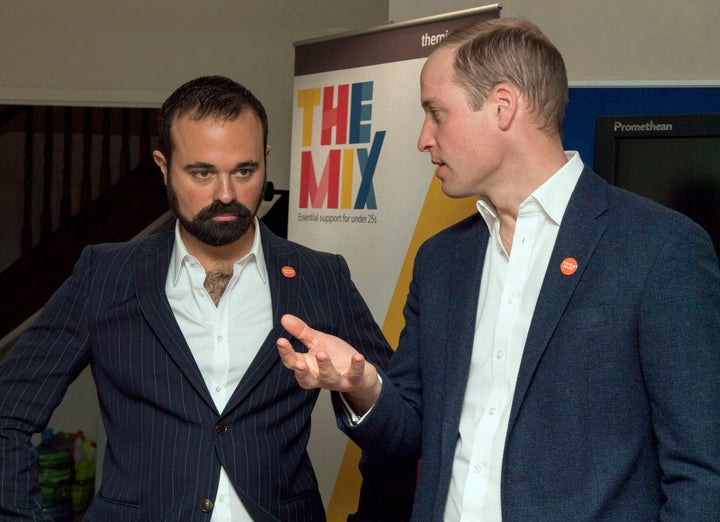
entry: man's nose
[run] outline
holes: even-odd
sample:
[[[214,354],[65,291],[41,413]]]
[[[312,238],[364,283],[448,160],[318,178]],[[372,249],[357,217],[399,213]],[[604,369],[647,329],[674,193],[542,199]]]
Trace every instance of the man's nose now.
[[[236,200],[235,188],[232,180],[229,175],[222,175],[218,176],[215,188],[214,198],[216,201],[220,201],[226,204]]]
[[[420,134],[418,138],[417,147],[420,152],[428,152],[434,143],[432,136],[430,132],[426,123],[423,123]]]

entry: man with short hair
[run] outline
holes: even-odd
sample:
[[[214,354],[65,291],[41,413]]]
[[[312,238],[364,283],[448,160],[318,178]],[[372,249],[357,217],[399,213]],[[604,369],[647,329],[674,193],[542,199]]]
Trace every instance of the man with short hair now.
[[[718,261],[708,234],[685,216],[606,183],[583,164],[577,152],[564,152],[560,132],[568,86],[562,55],[536,26],[524,21],[501,18],[465,28],[446,38],[427,60],[421,74],[421,103],[426,115],[417,147],[430,155],[444,192],[451,197],[478,196],[477,213],[431,238],[419,250],[404,312],[406,323],[388,372],[373,367],[346,342],[314,330],[295,317],[282,318],[288,332],[308,346],[308,353],[295,353],[285,338],[277,342],[282,359],[303,386],[333,389],[339,424],[369,455],[422,460],[412,521],[720,521],[720,295]]]
[[[29,441],[32,434],[43,429],[70,384],[88,363],[92,369],[107,437],[102,484],[84,518],[89,521],[324,522],[324,508],[307,450],[311,413],[319,391],[302,389],[281,364],[274,341],[284,333],[279,318],[286,313],[297,314],[321,330],[347,338],[374,364],[384,368],[392,353],[351,279],[347,265],[341,256],[317,252],[276,236],[255,217],[265,188],[268,126],[265,109],[249,90],[228,78],[214,76],[195,79],[178,88],[161,107],[159,149],[152,154],[164,177],[170,204],[177,220],[156,235],[129,243],[90,246],[85,249],[72,274],[50,300],[37,320],[0,364],[0,520],[41,520],[41,501],[37,478],[37,457]]]

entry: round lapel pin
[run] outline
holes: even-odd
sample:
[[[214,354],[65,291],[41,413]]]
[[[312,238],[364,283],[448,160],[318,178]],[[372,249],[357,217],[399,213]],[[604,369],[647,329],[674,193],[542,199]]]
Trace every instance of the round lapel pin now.
[[[564,275],[569,276],[575,273],[578,267],[577,261],[573,257],[569,257],[564,259],[561,263],[560,268],[561,271]]]
[[[293,278],[296,276],[296,272],[294,268],[290,266],[283,266],[281,269],[281,274],[287,278]]]

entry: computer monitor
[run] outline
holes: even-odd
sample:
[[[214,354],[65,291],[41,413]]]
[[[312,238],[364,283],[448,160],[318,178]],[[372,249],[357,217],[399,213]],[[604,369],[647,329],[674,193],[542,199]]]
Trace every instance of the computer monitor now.
[[[706,229],[712,238],[716,251],[720,258],[720,114],[692,114],[688,115],[612,116],[597,118],[593,169],[610,183],[629,190],[686,214]]]

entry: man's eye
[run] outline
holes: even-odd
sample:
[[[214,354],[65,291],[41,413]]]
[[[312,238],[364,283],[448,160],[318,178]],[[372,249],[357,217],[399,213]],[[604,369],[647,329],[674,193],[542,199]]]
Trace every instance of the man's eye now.
[[[236,170],[236,175],[240,177],[247,177],[253,174],[255,170],[256,169],[249,168],[245,168],[247,169],[241,169],[237,171]]]
[[[211,175],[210,171],[206,170],[200,170],[194,172],[194,176],[198,178],[204,179],[210,176]]]

